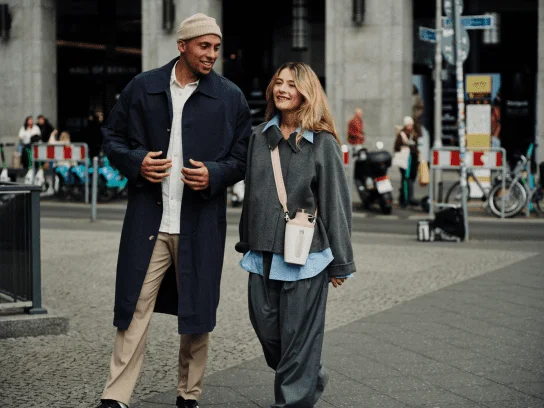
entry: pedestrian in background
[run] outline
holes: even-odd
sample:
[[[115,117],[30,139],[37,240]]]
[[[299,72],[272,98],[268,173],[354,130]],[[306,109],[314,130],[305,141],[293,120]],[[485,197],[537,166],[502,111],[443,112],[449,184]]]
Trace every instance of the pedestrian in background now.
[[[215,328],[226,235],[226,189],[245,177],[247,145],[251,131],[251,116],[244,93],[234,84],[211,69],[220,54],[222,33],[214,18],[198,13],[184,20],[176,33],[179,56],[160,68],[139,74],[125,87],[104,125],[104,152],[114,166],[129,180],[128,201],[119,249],[115,293],[114,324],[117,328],[108,377],[101,399],[100,408],[128,406],[142,366],[148,329],[153,312],[177,315],[180,340],[176,407],[197,408],[208,356],[209,334]]]
[[[33,116],[29,116],[25,118],[24,125],[20,129],[18,134],[19,144],[19,148],[21,152],[21,162],[24,169],[29,169],[31,162],[30,154],[31,156],[31,144],[40,141],[41,136],[41,132],[39,127],[33,122]]]
[[[41,133],[41,141],[44,143],[48,143],[49,140],[52,133],[56,129],[46,117],[42,114],[40,114],[37,118],[37,124],[40,129]]]
[[[365,141],[363,117],[363,112],[362,108],[356,108],[353,117],[349,120],[348,125],[348,136],[347,140],[349,144],[354,145],[362,145]]]
[[[424,111],[424,104],[419,91],[418,87],[413,83],[412,96],[412,118],[414,122],[414,131],[418,139],[422,137],[423,132],[422,127],[422,118]]]
[[[275,370],[274,390],[276,398],[272,408],[288,407],[307,408],[314,407],[327,384],[328,374],[321,361],[328,285],[339,286],[355,271],[350,235],[352,218],[350,196],[338,137],[325,93],[316,74],[307,64],[289,61],[277,69],[266,90],[266,121],[255,128],[251,135],[245,184],[246,188],[240,224],[240,241],[235,248],[244,255],[240,262],[241,267],[249,272],[248,289],[249,316],[253,327],[261,344],[268,366]],[[303,265],[287,262],[285,252],[286,217],[292,219],[297,213],[315,224],[308,257]],[[288,213],[284,214],[275,178],[285,184]],[[280,171],[277,175],[271,161],[271,152],[278,151]]]
[[[71,142],[71,137],[69,131],[62,131],[58,137],[57,141],[56,135],[58,134],[58,130],[56,129],[52,132],[48,142],[50,144],[54,144],[69,145]],[[73,165],[77,165],[77,161],[63,160],[58,160],[54,162],[54,166],[66,166],[68,167]]]
[[[492,103],[491,108],[491,147],[501,147],[501,99],[500,92],[498,92]]]
[[[100,122],[98,112],[91,112],[88,117],[86,126],[84,132],[84,139],[88,146],[89,152],[89,157],[98,157],[103,148],[103,136],[101,131],[101,127],[102,123]]]
[[[398,166],[401,176],[401,186],[399,190],[399,205],[404,208],[410,205],[419,205],[419,202],[414,199],[414,189],[413,184],[417,176],[419,157],[417,146],[417,135],[414,128],[414,119],[408,115],[403,118],[403,126],[397,129],[394,145],[394,150],[393,165]]]

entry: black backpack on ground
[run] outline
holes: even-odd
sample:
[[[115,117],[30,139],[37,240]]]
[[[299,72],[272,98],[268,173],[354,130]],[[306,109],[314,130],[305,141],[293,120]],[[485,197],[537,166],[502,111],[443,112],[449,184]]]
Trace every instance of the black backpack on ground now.
[[[463,212],[461,207],[448,207],[435,212],[435,217],[432,223],[435,233],[435,237],[444,240],[456,240],[454,241],[464,240],[465,236],[465,229]]]
[[[465,230],[463,213],[461,207],[450,207],[435,211],[435,219],[419,220],[417,224],[417,237],[418,241],[447,241],[460,242],[465,239]]]

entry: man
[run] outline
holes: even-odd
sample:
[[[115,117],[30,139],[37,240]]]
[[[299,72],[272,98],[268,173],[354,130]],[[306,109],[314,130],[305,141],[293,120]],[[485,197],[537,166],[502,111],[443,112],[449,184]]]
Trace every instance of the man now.
[[[177,315],[180,340],[177,398],[175,406],[197,408],[202,389],[202,383],[207,359],[209,333],[215,328],[226,233],[226,188],[244,178],[248,141],[251,131],[251,115],[244,95],[236,85],[215,73],[212,68],[219,55],[222,33],[214,18],[198,13],[183,21],[177,31],[179,57],[160,68],[138,74],[125,88],[103,127],[105,153],[114,165],[129,179],[128,202],[120,243],[116,278],[114,324],[117,328],[109,375],[102,395],[100,407],[123,407],[128,405],[142,366],[148,326],[153,312]]]
[[[352,145],[360,145],[364,143],[365,139],[363,128],[363,110],[360,108],[356,108],[354,112],[354,116],[353,116],[348,123],[348,143]]]
[[[101,130],[101,124],[99,118],[98,112],[91,112],[88,117],[87,124],[84,131],[84,139],[85,143],[87,143],[89,151],[89,157],[99,156],[103,146],[103,136]]]
[[[413,83],[412,90],[412,116],[414,123],[414,129],[417,138],[421,138],[423,133],[422,130],[422,116],[424,112],[424,104],[422,99],[420,95],[418,87]]]
[[[37,118],[37,124],[40,129],[41,133],[41,141],[44,143],[48,143],[48,142],[50,138],[51,134],[55,129],[53,125],[50,122],[43,114],[40,114]]]

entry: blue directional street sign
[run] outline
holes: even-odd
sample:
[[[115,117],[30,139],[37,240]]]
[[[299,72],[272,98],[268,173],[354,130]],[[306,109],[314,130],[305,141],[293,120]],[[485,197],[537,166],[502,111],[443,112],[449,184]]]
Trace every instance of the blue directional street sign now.
[[[490,15],[476,15],[474,16],[460,16],[461,25],[467,29],[489,29],[495,27],[495,20],[494,16]],[[443,17],[443,27],[448,28],[452,26],[452,19],[448,17]]]
[[[424,27],[419,27],[419,38],[423,41],[429,42],[436,43],[436,30],[430,28]]]

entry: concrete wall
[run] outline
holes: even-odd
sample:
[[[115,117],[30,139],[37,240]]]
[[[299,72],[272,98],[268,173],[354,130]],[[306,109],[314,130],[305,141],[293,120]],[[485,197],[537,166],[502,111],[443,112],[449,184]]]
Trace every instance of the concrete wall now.
[[[537,128],[536,141],[538,145],[536,153],[537,164],[544,161],[544,0],[539,0],[538,5],[538,64],[537,68],[538,72],[537,81],[538,86],[537,87]],[[544,177],[544,175],[540,175],[540,177]]]
[[[377,140],[383,141],[386,149],[391,150],[394,139],[394,125],[401,123],[403,116],[411,113],[412,39],[412,0],[366,0],[366,8],[365,21],[361,27],[354,26],[352,19],[352,0],[326,0],[326,73],[327,83],[326,90],[330,100],[341,140],[346,140],[347,124],[357,106],[364,109],[364,126],[368,146],[373,146]]]
[[[165,32],[162,27],[162,0],[142,0],[142,68],[144,71],[162,66],[178,55],[177,46],[177,30],[181,22],[186,18],[195,13],[201,12],[215,18],[220,27],[222,27],[222,0],[200,0],[196,1],[184,0],[175,0],[175,12],[176,16],[173,28],[171,32]],[[219,58],[214,65],[214,70],[219,73],[222,73],[222,62]]]
[[[48,117],[55,126],[57,122],[56,41],[56,23],[55,0],[3,0],[8,4],[12,18],[12,24],[9,41],[0,40],[0,102],[0,142],[8,143],[13,142],[18,143],[17,134],[24,121],[25,117],[31,115],[36,119],[36,115],[43,114]],[[8,165],[11,166],[11,149],[6,149]]]
[[[325,77],[325,56],[323,52],[325,48],[324,42],[325,40],[324,26],[321,24],[314,24],[308,23],[308,49],[303,51],[297,51],[292,49],[292,25],[280,26],[274,27],[274,42],[272,64],[275,70],[282,64],[289,61],[300,61],[310,65],[318,77]]]

